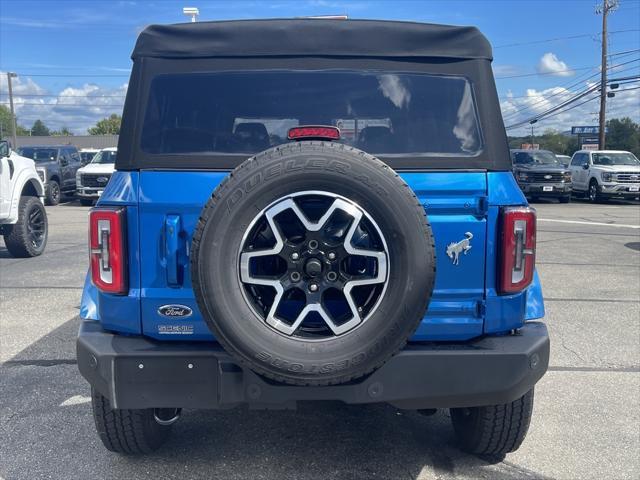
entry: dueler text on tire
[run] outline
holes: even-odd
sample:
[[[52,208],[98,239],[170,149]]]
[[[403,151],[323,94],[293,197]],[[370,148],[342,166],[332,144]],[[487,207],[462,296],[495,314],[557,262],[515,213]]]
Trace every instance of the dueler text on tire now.
[[[46,212],[39,198],[31,196],[22,196],[19,201],[18,214],[18,220],[16,224],[5,226],[5,231],[4,238],[7,249],[14,257],[34,257],[43,253],[46,246],[48,233],[48,224]]]
[[[308,141],[275,147],[247,160],[219,185],[204,208],[194,234],[191,259],[193,288],[201,312],[219,342],[240,362],[258,373],[278,381],[301,385],[322,385],[342,383],[364,375],[379,367],[404,345],[424,316],[433,289],[435,263],[432,233],[423,207],[405,182],[389,167],[371,155],[341,144],[317,141]]]

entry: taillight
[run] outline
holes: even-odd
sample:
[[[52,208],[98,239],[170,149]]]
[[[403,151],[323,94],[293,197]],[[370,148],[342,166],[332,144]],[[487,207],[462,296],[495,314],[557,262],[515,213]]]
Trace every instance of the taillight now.
[[[127,270],[126,233],[126,208],[97,208],[90,211],[89,226],[90,258],[92,282],[101,290],[108,293],[121,294],[127,293]]]
[[[536,213],[534,209],[527,207],[508,207],[501,210],[500,241],[500,261],[498,291],[502,294],[509,294],[521,291],[527,287],[533,279],[535,264],[536,234]]]
[[[339,140],[340,138],[340,131],[337,127],[329,126],[300,126],[289,129],[288,134],[288,140],[316,139]]]

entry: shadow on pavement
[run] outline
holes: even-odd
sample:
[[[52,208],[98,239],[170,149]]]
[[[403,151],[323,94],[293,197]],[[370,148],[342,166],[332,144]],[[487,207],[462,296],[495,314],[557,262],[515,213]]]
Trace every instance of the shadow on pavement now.
[[[301,402],[297,411],[253,411],[243,407],[222,411],[188,410],[175,425],[169,441],[157,453],[144,457],[125,457],[105,451],[95,432],[88,398],[90,389],[78,372],[75,363],[75,341],[79,320],[76,316],[23,350],[0,367],[0,435],[3,439],[0,447],[0,478],[104,478],[117,479],[160,478],[350,479],[478,478],[507,479],[542,478],[539,474],[509,463],[475,457],[460,452],[453,443],[453,433],[446,411],[427,418],[413,411],[402,411],[388,405],[351,406],[332,402]],[[79,403],[64,405],[71,398],[80,398]]]

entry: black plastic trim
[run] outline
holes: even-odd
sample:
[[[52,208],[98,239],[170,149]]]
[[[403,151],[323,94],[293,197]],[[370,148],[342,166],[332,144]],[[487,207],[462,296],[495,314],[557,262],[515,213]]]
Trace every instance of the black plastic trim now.
[[[104,331],[97,321],[83,321],[77,343],[78,366],[81,373],[95,389],[108,398],[113,408],[229,408],[243,403],[255,408],[293,408],[298,400],[336,400],[351,404],[387,402],[399,407],[412,409],[479,406],[509,403],[525,394],[544,374],[548,367],[550,343],[546,326],[538,322],[528,322],[515,335],[489,336],[463,343],[443,343],[411,344],[370,375],[353,383],[333,386],[304,387],[275,384],[240,366],[216,343],[159,342],[142,337],[123,336]]]

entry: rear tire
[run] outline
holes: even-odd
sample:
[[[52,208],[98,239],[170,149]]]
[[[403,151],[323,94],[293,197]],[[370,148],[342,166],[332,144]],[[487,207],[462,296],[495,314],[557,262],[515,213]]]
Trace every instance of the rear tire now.
[[[532,389],[519,399],[507,404],[489,406],[451,409],[451,419],[458,442],[463,450],[472,454],[494,456],[503,456],[518,449],[526,436],[532,415],[533,406],[534,390]]]
[[[38,197],[22,196],[19,201],[18,214],[18,220],[16,224],[5,226],[4,234],[4,238],[7,249],[13,257],[24,258],[33,257],[41,255],[44,251],[46,246],[48,234],[48,223],[45,209]]]
[[[53,206],[58,205],[60,201],[61,195],[60,187],[57,181],[53,180],[50,180],[48,186],[46,190],[45,200],[45,204],[49,206]]]
[[[97,432],[104,446],[110,451],[123,454],[135,455],[148,454],[158,449],[167,439],[171,430],[171,426],[158,424],[154,417],[154,409],[112,409],[108,399],[92,389],[92,408]]]

